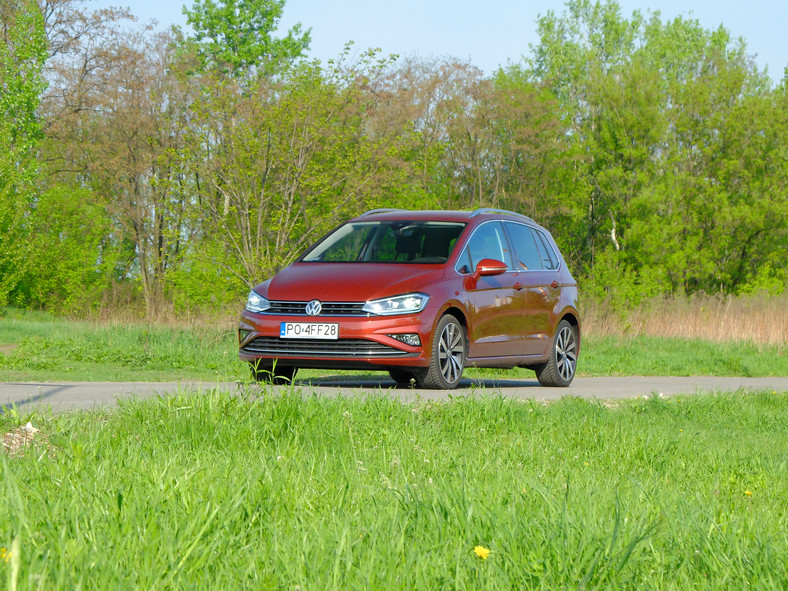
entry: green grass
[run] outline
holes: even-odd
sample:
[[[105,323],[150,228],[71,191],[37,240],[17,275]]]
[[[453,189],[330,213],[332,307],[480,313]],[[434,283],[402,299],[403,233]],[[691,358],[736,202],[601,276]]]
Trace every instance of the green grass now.
[[[182,328],[139,324],[117,325],[70,321],[40,314],[8,310],[0,318],[0,381],[176,381],[181,380],[232,381],[248,379],[248,369],[237,357],[237,339],[234,326],[223,329],[203,327]],[[709,375],[755,377],[788,375],[788,356],[783,347],[736,342],[722,343],[676,338],[637,337],[584,337],[578,369],[579,376],[634,375]],[[534,379],[534,372],[523,369],[509,371],[468,369],[464,375],[471,378]],[[302,379],[328,375],[361,375],[362,372],[301,371],[297,376]]]
[[[187,379],[220,381],[247,378],[248,370],[237,358],[237,336],[233,330],[202,327],[183,328],[136,324],[103,324],[56,319],[47,315],[15,312],[0,318],[0,381],[174,381]]]
[[[760,345],[747,342],[714,342],[695,339],[635,336],[631,337],[592,337],[585,340],[581,353],[580,371],[587,375],[603,376],[618,375],[664,375],[681,376],[704,375],[752,377],[788,376],[788,358],[786,348],[773,345]]]
[[[402,404],[383,395],[363,398],[318,398],[296,390],[281,396],[232,396],[224,392],[121,402],[116,411],[0,418],[4,432],[29,419],[39,429],[38,444],[16,458],[0,454],[0,545],[12,554],[0,563],[0,576],[10,588],[113,588],[390,589],[780,589],[788,578],[788,395],[771,393],[710,395],[629,401],[611,407],[570,397],[549,405],[490,397],[456,398],[446,403]],[[473,553],[477,544],[491,551],[484,561]]]

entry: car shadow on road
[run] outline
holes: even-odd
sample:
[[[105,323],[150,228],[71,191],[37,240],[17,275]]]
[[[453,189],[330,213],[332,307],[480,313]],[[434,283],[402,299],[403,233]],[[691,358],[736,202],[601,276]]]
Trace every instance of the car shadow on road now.
[[[369,390],[387,390],[391,389],[404,390],[418,389],[413,381],[409,384],[399,384],[386,377],[326,376],[317,378],[295,379],[294,386],[308,386],[332,388],[351,388]],[[473,379],[463,378],[458,385],[458,389],[465,390],[470,389],[491,390],[517,388],[540,387],[538,380],[479,378]]]

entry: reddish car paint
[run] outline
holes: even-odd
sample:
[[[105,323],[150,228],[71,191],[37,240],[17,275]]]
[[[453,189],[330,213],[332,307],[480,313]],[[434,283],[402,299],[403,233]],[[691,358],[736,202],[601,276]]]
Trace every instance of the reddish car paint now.
[[[529,219],[511,213],[478,210],[474,212],[418,212],[396,211],[366,214],[350,222],[425,221],[462,222],[466,225],[445,263],[410,264],[350,262],[295,262],[255,288],[254,292],[270,301],[297,302],[361,302],[416,292],[424,293],[430,298],[426,307],[419,313],[390,316],[319,316],[242,312],[240,323],[240,358],[251,363],[308,368],[332,368],[424,371],[431,364],[435,329],[444,314],[453,314],[463,327],[467,338],[465,366],[542,368],[554,353],[556,330],[562,319],[570,324],[576,336],[575,363],[580,347],[580,318],[577,308],[577,286],[550,233]],[[457,270],[459,259],[477,228],[491,221],[513,222],[539,230],[547,239],[558,259],[558,269],[537,271],[503,267],[496,269],[496,261],[480,261],[477,272],[461,273]],[[400,352],[402,356],[343,356],[300,354],[263,355],[245,350],[258,337],[279,338],[281,322],[291,321],[317,321],[339,323],[339,339],[357,339],[386,345]],[[417,333],[422,345],[415,348],[386,335],[396,333]],[[482,266],[486,262],[491,266],[489,275]]]

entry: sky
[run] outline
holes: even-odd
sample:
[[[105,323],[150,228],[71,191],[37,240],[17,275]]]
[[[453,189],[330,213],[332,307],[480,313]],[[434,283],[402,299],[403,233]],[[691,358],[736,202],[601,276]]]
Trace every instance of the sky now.
[[[282,34],[296,23],[311,29],[312,42],[308,56],[323,61],[339,56],[347,41],[354,41],[354,52],[379,47],[384,55],[396,54],[402,57],[418,56],[424,58],[449,56],[469,61],[489,74],[510,61],[515,62],[530,54],[529,45],[537,43],[536,19],[551,10],[559,14],[564,12],[564,0],[405,0],[287,0],[279,29]],[[743,37],[751,54],[760,67],[768,66],[769,74],[774,81],[782,80],[788,61],[788,0],[619,0],[623,15],[629,18],[634,10],[660,12],[664,21],[680,15],[697,19],[705,29],[715,29],[722,25],[735,37]],[[186,25],[182,10],[184,2],[177,0],[94,0],[91,5],[97,7],[112,5],[125,6],[144,23],[155,19],[162,28],[173,24]]]

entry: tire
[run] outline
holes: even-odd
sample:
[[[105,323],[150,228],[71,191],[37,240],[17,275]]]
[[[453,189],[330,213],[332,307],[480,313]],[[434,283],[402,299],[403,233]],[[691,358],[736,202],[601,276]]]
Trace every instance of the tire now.
[[[409,385],[414,378],[413,372],[400,369],[390,369],[389,374],[392,380],[393,380],[399,385]]]
[[[464,328],[453,315],[445,315],[439,321],[433,336],[432,351],[430,366],[415,375],[418,387],[432,389],[453,389],[459,384],[462,374],[466,357],[466,338]]]
[[[550,357],[547,363],[535,368],[536,374],[539,382],[542,386],[553,387],[568,387],[575,375],[577,360],[577,346],[578,342],[576,330],[568,321],[562,320],[558,326],[551,347]]]
[[[260,383],[278,385],[282,385],[291,384],[298,368],[291,366],[264,366],[258,362],[254,363],[250,362],[250,368],[253,379]]]

